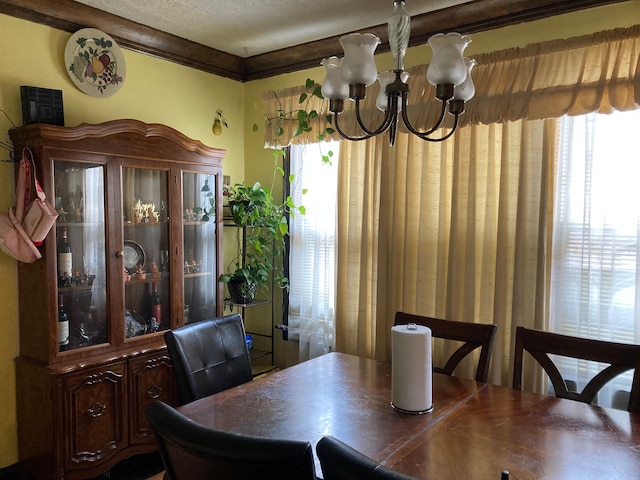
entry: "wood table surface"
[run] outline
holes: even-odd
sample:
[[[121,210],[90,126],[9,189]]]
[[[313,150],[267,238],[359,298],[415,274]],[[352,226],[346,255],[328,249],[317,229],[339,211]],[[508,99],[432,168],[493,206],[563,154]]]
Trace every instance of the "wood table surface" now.
[[[587,480],[640,479],[640,416],[624,411],[597,407],[575,401],[523,392],[500,386],[487,385],[444,420],[421,434],[386,462],[388,466],[419,478],[493,480],[499,479],[501,470],[509,470],[511,479],[518,480],[538,479]]]
[[[499,479],[502,468],[510,470],[512,479],[619,478],[640,478],[640,416],[621,411],[606,409],[438,374],[433,375],[434,410],[429,414],[413,415],[397,412],[391,406],[391,365],[345,354],[330,353],[245,384],[182,406],[177,409],[199,423],[218,429],[256,436],[309,441],[314,446],[324,435],[332,435],[377,461],[418,478],[439,479]],[[316,458],[317,474],[322,475]]]

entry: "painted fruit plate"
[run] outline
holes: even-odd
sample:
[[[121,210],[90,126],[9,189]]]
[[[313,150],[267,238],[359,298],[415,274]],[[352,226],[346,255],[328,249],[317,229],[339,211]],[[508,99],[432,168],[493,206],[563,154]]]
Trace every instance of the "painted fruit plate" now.
[[[94,97],[107,97],[116,93],[123,85],[126,74],[126,67],[123,55],[116,42],[107,34],[99,30],[91,28],[85,28],[74,33],[67,43],[64,54],[66,69],[73,83],[83,92]]]

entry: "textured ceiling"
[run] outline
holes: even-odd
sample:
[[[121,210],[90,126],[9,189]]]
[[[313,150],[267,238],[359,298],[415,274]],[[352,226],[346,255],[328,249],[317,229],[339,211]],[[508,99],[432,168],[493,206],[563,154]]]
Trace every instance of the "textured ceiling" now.
[[[201,44],[244,58],[345,33],[386,23],[393,8],[393,0],[134,0],[75,0],[81,3]],[[407,0],[405,6],[408,13],[413,16],[459,4],[471,3],[466,0]]]

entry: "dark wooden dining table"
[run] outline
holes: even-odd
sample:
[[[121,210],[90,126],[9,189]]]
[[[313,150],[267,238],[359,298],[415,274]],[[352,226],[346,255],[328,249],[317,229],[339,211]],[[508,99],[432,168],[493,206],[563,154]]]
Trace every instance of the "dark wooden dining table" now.
[[[331,353],[177,408],[183,414],[206,426],[247,435],[309,441],[314,446],[324,435],[332,435],[379,462],[401,472],[423,479],[499,479],[502,470],[510,470],[511,479],[640,479],[640,415],[550,397],[438,374],[433,375],[433,412],[421,415],[400,413],[391,407],[391,365],[337,352]],[[316,458],[317,473],[321,477],[321,469]]]

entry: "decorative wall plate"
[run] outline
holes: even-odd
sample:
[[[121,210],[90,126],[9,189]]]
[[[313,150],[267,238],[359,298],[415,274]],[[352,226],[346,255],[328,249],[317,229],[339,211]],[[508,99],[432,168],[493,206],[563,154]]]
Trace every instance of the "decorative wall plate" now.
[[[116,93],[123,85],[126,73],[126,67],[123,55],[115,41],[110,36],[99,30],[91,28],[85,28],[74,33],[67,43],[65,50],[65,63],[66,69],[73,83],[83,92],[94,97],[107,97]]]

